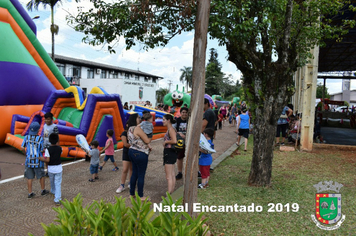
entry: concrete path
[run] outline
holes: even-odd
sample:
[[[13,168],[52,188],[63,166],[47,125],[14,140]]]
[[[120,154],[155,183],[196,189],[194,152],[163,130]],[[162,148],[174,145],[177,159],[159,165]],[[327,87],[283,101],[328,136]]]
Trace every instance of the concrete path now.
[[[41,196],[39,181],[35,180],[33,183],[33,190],[37,195],[32,199],[27,199],[27,189],[26,180],[22,177],[24,168],[22,164],[25,160],[24,156],[16,150],[10,147],[0,147],[0,165],[3,175],[0,184],[0,235],[23,236],[30,232],[36,235],[43,235],[44,231],[40,224],[42,222],[46,224],[53,223],[56,217],[56,212],[51,208],[55,207],[52,195]],[[126,199],[126,203],[129,204],[129,191],[127,190],[118,195],[114,191],[118,188],[122,165],[121,160],[122,151],[119,151],[114,155],[120,170],[115,172],[112,171],[113,165],[109,162],[99,174],[100,180],[93,183],[89,182],[89,163],[82,160],[75,162],[65,162],[63,173],[62,194],[62,198],[71,200],[79,193],[81,193],[84,205],[90,204],[94,200],[98,200],[103,199],[109,202],[115,203],[115,196],[122,196]],[[148,167],[145,182],[144,195],[150,197],[152,202],[158,203],[165,194],[167,187],[163,164],[163,140],[157,140],[152,143],[153,150],[149,157]],[[216,138],[214,141],[216,152],[212,157],[215,159],[220,156],[233,146],[236,141],[236,137],[235,128],[226,126],[222,130],[218,130]],[[183,180],[179,180],[176,185],[176,189],[182,186]],[[46,188],[49,189],[49,179],[46,177]]]

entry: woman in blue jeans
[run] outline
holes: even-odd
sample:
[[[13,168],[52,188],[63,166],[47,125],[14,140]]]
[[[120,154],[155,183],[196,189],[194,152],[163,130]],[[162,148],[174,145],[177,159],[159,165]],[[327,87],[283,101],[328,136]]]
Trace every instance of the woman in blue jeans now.
[[[148,145],[151,141],[144,132],[139,125],[140,121],[140,118],[137,113],[131,115],[128,121],[128,127],[127,137],[130,145],[129,152],[129,157],[132,163],[132,175],[130,181],[130,195],[135,196],[136,183],[137,185],[137,191],[139,196],[143,199],[143,192],[144,182],[148,161],[148,157],[150,150]]]

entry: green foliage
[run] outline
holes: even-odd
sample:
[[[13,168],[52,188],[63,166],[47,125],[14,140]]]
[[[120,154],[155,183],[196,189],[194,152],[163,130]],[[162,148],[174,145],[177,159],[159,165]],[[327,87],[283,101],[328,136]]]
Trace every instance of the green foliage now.
[[[185,67],[179,70],[182,72],[182,73],[179,79],[180,79],[181,82],[185,82],[186,83],[186,87],[185,92],[187,92],[190,86],[191,88],[192,86],[192,67],[187,67],[183,66]]]
[[[156,99],[158,103],[163,103],[164,99],[164,97],[167,96],[165,95],[169,93],[169,89],[167,88],[159,88],[156,92]]]
[[[324,86],[320,83],[317,84],[316,94],[316,98],[321,98],[323,97],[322,92],[323,94],[323,88]],[[330,98],[330,94],[328,93],[328,89],[329,88],[325,87],[324,94],[324,98]]]
[[[115,204],[109,203],[102,200],[99,202],[95,201],[91,204],[84,208],[83,205],[83,199],[79,193],[70,203],[68,200],[62,201],[63,207],[53,208],[58,213],[56,223],[52,223],[48,225],[41,223],[45,231],[45,235],[83,235],[81,236],[89,235],[93,236],[100,235],[104,236],[135,235],[163,236],[164,235],[206,235],[207,229],[202,226],[206,220],[202,220],[202,214],[193,219],[186,212],[161,212],[153,220],[154,212],[150,208],[152,203],[146,200],[142,201],[136,193],[136,198],[131,198],[132,207],[126,206],[125,199],[115,197],[116,201]],[[167,198],[163,198],[163,205],[182,205],[182,198],[175,202],[168,193]]]

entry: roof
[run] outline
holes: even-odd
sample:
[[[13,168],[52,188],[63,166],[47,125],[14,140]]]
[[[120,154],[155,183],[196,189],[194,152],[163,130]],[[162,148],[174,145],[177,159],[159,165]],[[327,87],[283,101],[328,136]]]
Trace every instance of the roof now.
[[[319,61],[318,72],[344,71],[356,71],[356,28],[349,29],[349,33],[343,36],[342,42],[338,42],[334,39],[323,40],[327,46],[319,48]],[[344,14],[340,14],[332,18],[335,24],[341,24],[341,21],[349,19],[356,20],[356,12],[345,10]],[[352,1],[355,7],[355,1]],[[347,9],[348,5],[344,7]]]
[[[163,77],[143,72],[138,70],[134,70],[120,67],[101,63],[94,62],[92,61],[75,58],[68,57],[60,55],[55,54],[55,62],[57,63],[74,64],[72,65],[84,66],[90,68],[97,68],[111,70],[132,74],[152,77],[158,79],[163,79]],[[50,52],[49,55],[51,56]]]

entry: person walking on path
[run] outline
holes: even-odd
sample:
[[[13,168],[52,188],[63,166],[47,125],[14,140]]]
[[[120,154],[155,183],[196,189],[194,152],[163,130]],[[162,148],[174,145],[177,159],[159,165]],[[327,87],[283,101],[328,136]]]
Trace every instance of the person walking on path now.
[[[242,135],[244,138],[245,147],[244,149],[245,153],[247,150],[247,146],[249,133],[250,121],[250,117],[247,113],[246,115],[247,110],[244,106],[241,111],[243,113],[238,116],[237,126],[238,138],[236,143],[238,147],[239,146]]]
[[[116,191],[116,193],[120,193],[125,190],[125,184],[127,176],[128,173],[129,175],[129,180],[131,179],[132,171],[132,164],[128,154],[129,152],[130,144],[128,143],[127,134],[127,130],[132,126],[136,126],[137,124],[135,119],[133,124],[131,121],[131,123],[127,122],[126,124],[126,128],[121,135],[121,139],[123,143],[123,147],[122,158],[123,168],[121,176],[121,182],[119,187]]]
[[[39,157],[40,160],[45,162],[48,163],[48,173],[50,181],[51,188],[50,193],[54,194],[54,203],[58,206],[60,205],[61,195],[62,174],[63,170],[61,159],[62,149],[58,144],[59,142],[59,138],[58,134],[54,133],[52,133],[49,137],[49,141],[51,145],[51,146],[46,149],[44,157]]]
[[[91,150],[86,154],[91,158],[90,161],[90,166],[89,171],[90,169],[90,174],[92,174],[92,178],[88,180],[90,181],[88,182],[94,182],[99,179],[98,175],[98,171],[100,159],[100,152],[98,149],[99,143],[97,140],[93,140],[90,145],[91,145]]]
[[[221,107],[220,106],[219,113],[222,114],[223,118],[222,121],[222,125],[225,126],[226,117],[228,112],[228,109],[225,104]]]
[[[99,170],[102,170],[109,158],[115,167],[111,170],[114,171],[120,170],[119,169],[114,159],[114,145],[113,138],[112,138],[114,133],[112,129],[107,130],[106,136],[108,137],[108,138],[106,142],[105,147],[101,150],[100,154],[101,153],[105,152],[105,155],[103,164],[100,167],[99,165]]]
[[[176,123],[172,115],[168,114],[167,114],[163,116],[163,125],[167,127],[167,131],[164,137],[164,141],[163,145],[164,147],[163,160],[163,164],[165,167],[165,172],[168,185],[168,193],[173,193],[175,186],[176,181],[175,172],[175,164],[177,160],[177,154],[176,150],[172,148],[174,144],[178,143],[177,142],[176,131],[172,125]]]
[[[39,159],[42,155],[44,147],[44,141],[42,137],[38,135],[39,130],[40,126],[38,122],[33,122],[29,127],[29,133],[24,138],[21,146],[23,151],[27,152],[26,153],[25,169],[24,176],[27,180],[28,192],[28,198],[31,199],[36,195],[32,191],[32,182],[35,177],[40,180],[41,192],[41,196],[46,195],[50,192],[45,189],[45,179],[44,162]]]
[[[140,118],[137,113],[130,115],[129,120],[128,119],[129,124],[133,123],[134,125],[129,128],[127,134],[128,140],[130,145],[129,150],[129,157],[132,163],[132,173],[130,181],[130,194],[133,198],[135,196],[136,184],[137,186],[137,190],[138,194],[141,199],[145,199],[143,196],[144,183],[148,162],[148,158],[150,150],[148,145],[151,141],[140,127],[139,125],[140,121]]]

